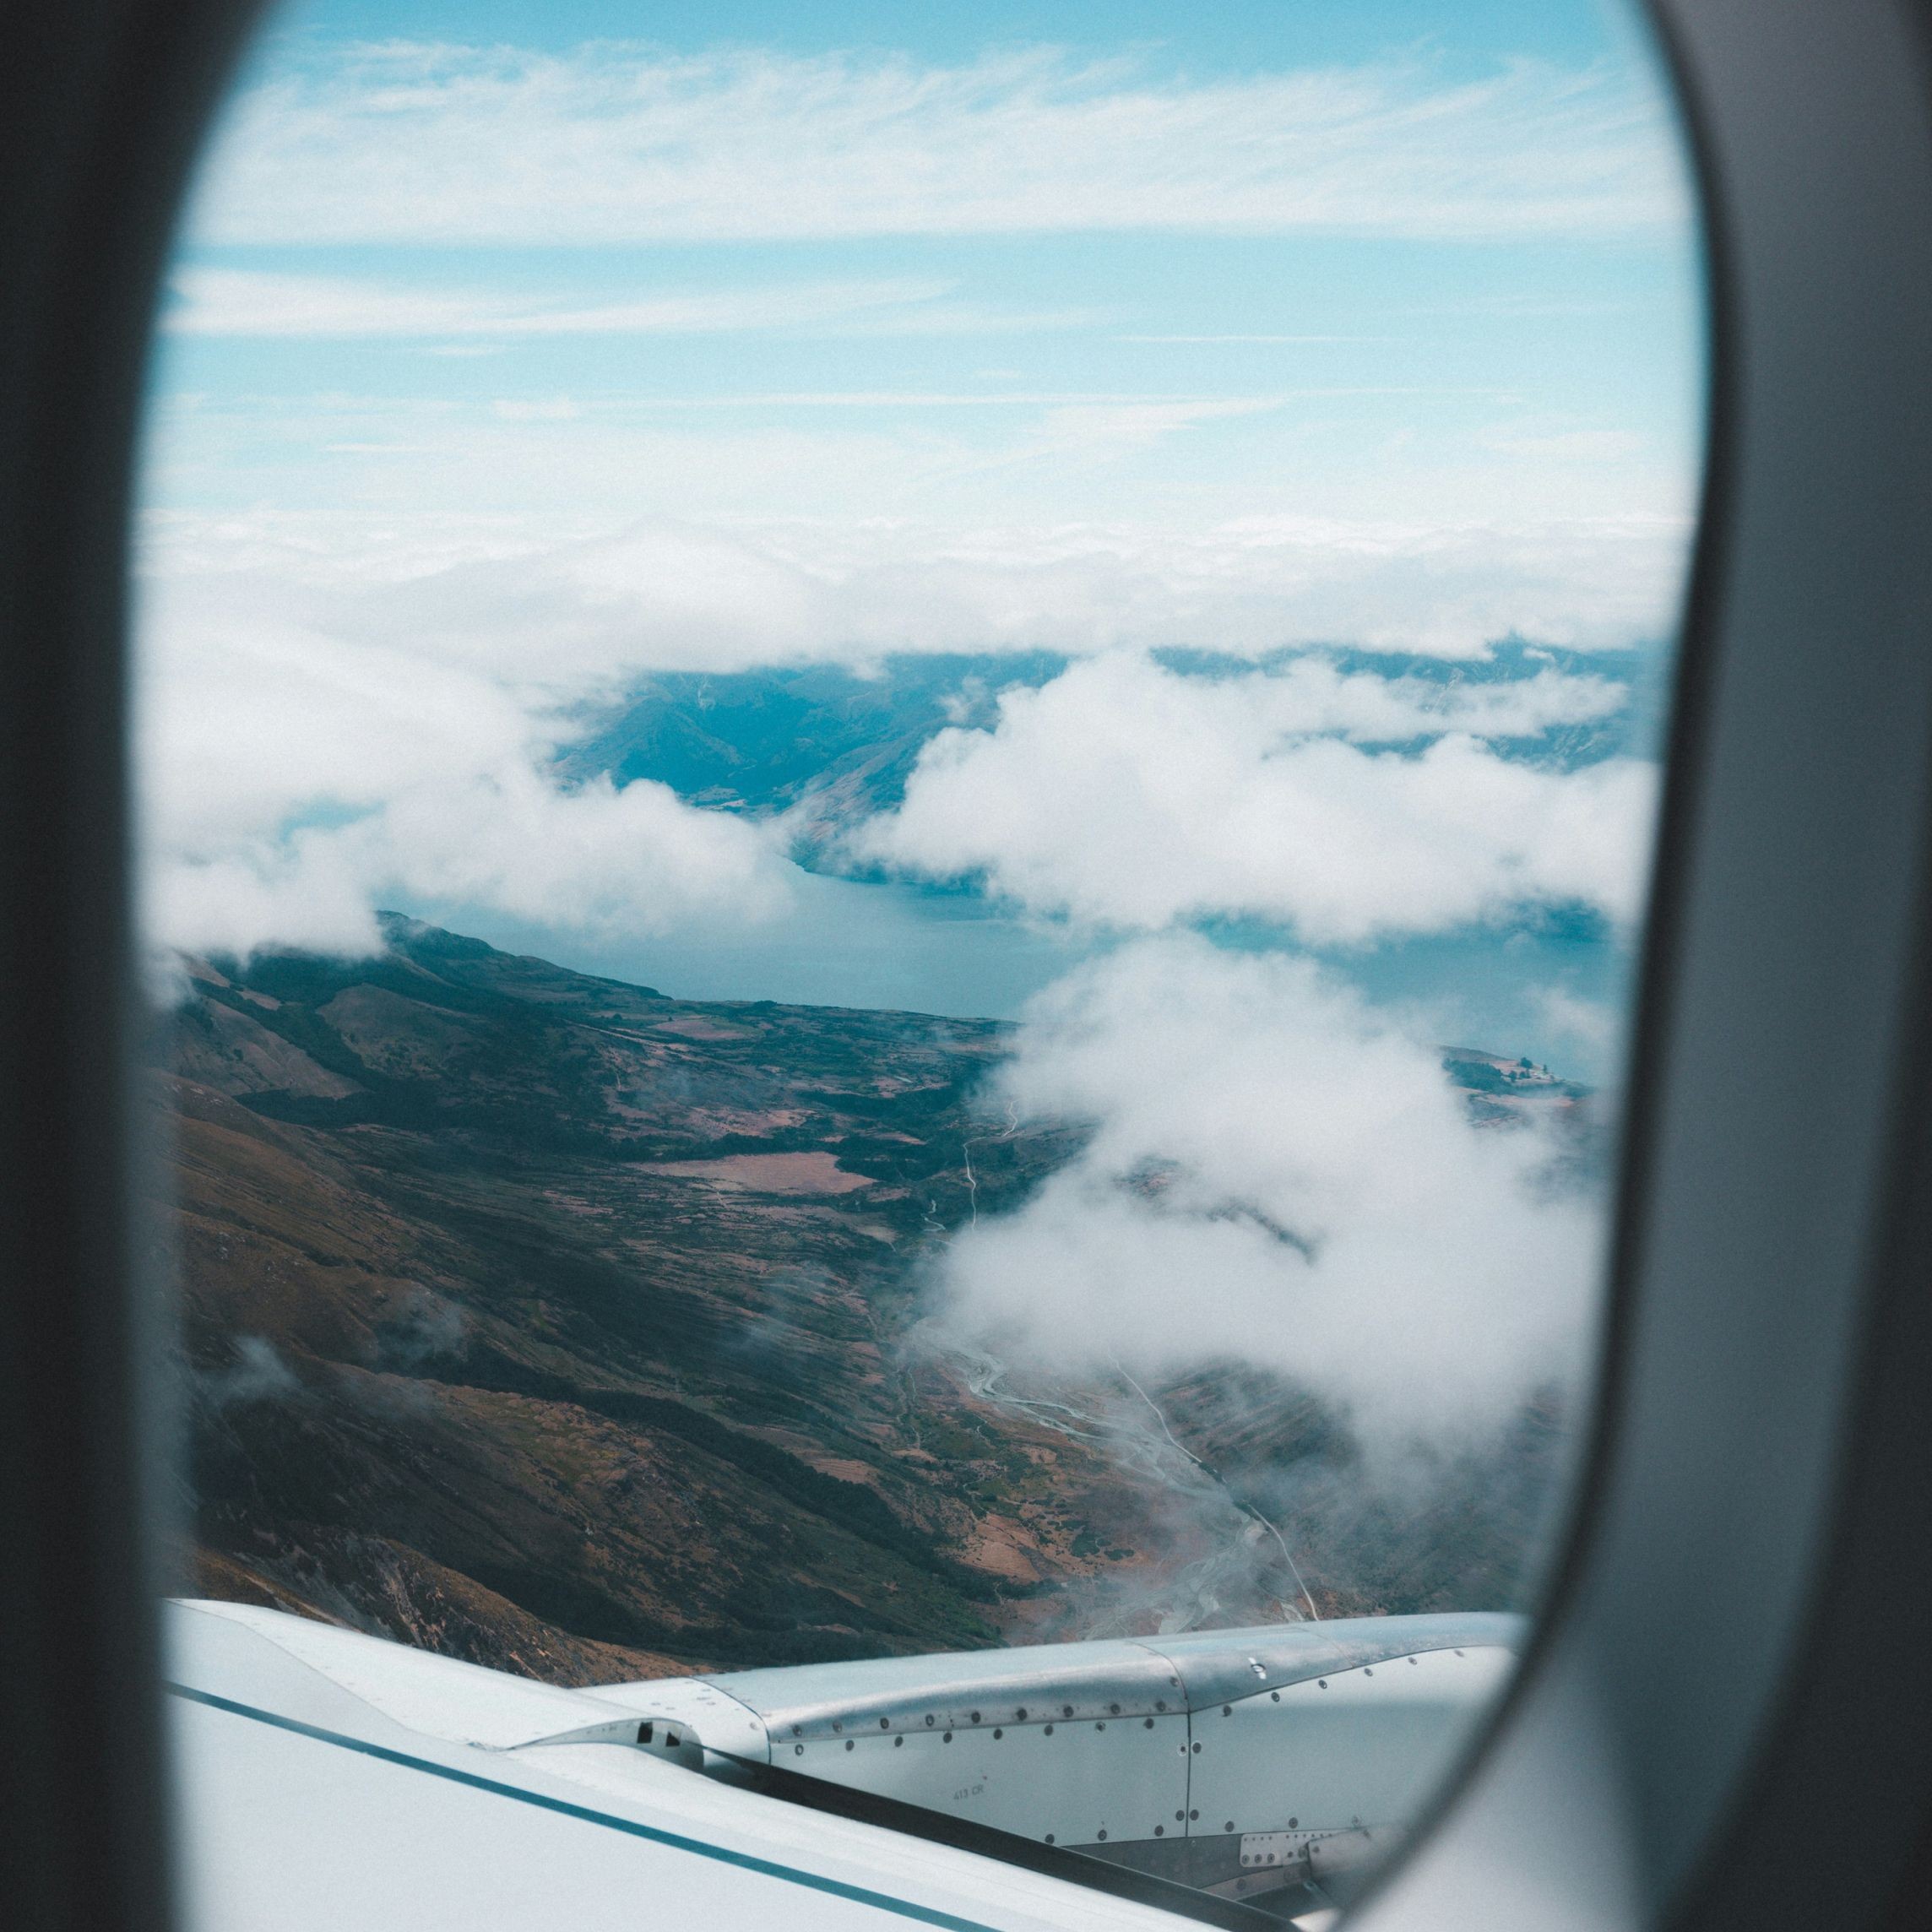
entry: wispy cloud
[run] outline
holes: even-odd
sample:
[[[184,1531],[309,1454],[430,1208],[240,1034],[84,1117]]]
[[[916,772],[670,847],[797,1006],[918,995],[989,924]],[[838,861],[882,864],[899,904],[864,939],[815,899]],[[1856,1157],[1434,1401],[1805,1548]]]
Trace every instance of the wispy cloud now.
[[[481,291],[406,287],[356,278],[204,266],[177,270],[162,327],[176,334],[224,337],[502,339],[622,334],[701,334],[826,325],[934,304],[952,285],[930,279],[834,280],[654,296],[605,303],[531,302]],[[973,333],[987,326],[985,315],[976,310],[962,328]],[[919,318],[922,330],[944,326],[945,317],[926,313]]]
[[[977,391],[887,389],[881,390],[800,391],[627,399],[622,407],[639,412],[720,409],[974,409],[985,407],[1153,411],[1191,421],[1255,413],[1279,407],[1288,396],[1238,397],[1121,393],[1117,392],[1007,389]],[[1359,388],[1292,392],[1294,396],[1359,393]]]
[[[1147,345],[1295,345],[1362,344],[1388,339],[1385,337],[1356,334],[1224,333],[1220,334],[1136,334],[1118,335],[1115,339],[1125,343]]]
[[[1624,233],[1681,224],[1687,204],[1660,105],[1609,71],[1517,62],[1485,80],[1445,84],[1420,63],[1307,70],[1208,82],[1158,77],[1130,62],[1081,62],[1050,48],[1006,53],[949,68],[899,57],[735,52],[676,58],[604,44],[564,55],[390,44],[339,52],[244,95],[233,111],[195,223],[201,238],[239,242],[569,243],[1126,230],[1475,236]]]
[[[1619,462],[1642,451],[1644,437],[1629,430],[1599,428],[1533,433],[1496,431],[1482,437],[1483,446],[1507,455],[1556,463]]]

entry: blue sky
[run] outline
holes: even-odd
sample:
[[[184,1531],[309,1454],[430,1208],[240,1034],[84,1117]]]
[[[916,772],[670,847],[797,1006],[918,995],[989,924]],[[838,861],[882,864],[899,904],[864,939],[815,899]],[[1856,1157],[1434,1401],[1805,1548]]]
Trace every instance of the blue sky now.
[[[937,60],[970,58],[989,46],[1045,42],[1110,52],[1127,45],[1167,45],[1195,72],[1242,72],[1259,67],[1351,61],[1429,45],[1475,73],[1501,58],[1534,56],[1573,62],[1628,57],[1636,28],[1631,9],[1582,0],[1205,0],[1181,8],[1167,0],[988,1],[968,9],[920,8],[890,0],[876,4],[742,4],[669,8],[583,0],[324,0],[279,8],[263,41],[267,60],[287,61],[289,46],[398,38],[469,44],[502,43],[558,52],[594,40],[642,41],[686,50],[734,43],[815,54],[828,46],[918,51]]]
[[[261,43],[207,170],[160,370],[153,500],[181,510],[437,511],[545,523],[672,515],[1159,519],[1170,529],[1257,514],[1457,518],[1682,509],[1699,427],[1696,268],[1667,124],[1623,10],[1583,5],[1307,4],[982,9],[329,4],[290,8]],[[624,129],[625,89],[663,76],[680,131],[651,155]],[[787,195],[787,160],[816,114],[816,186]],[[1261,155],[1267,133],[1306,111],[1305,150]]]

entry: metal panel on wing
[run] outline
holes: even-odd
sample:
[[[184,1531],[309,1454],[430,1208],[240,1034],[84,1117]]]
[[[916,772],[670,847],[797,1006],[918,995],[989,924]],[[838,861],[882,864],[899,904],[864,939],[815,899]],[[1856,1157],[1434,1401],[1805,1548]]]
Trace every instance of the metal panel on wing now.
[[[1184,1831],[1187,1779],[1187,1719],[1177,1713],[966,1728],[871,1732],[844,1739],[820,1736],[777,1743],[772,1761],[787,1768],[1029,1837],[1065,1845],[1179,1835]]]
[[[1516,1660],[1510,1652],[1494,1647],[1424,1652],[1287,1685],[1197,1712],[1193,1716],[1189,1808],[1200,1815],[1191,1827],[1196,1834],[1339,1831],[1383,1825],[1412,1816],[1446,1772],[1505,1685]]]

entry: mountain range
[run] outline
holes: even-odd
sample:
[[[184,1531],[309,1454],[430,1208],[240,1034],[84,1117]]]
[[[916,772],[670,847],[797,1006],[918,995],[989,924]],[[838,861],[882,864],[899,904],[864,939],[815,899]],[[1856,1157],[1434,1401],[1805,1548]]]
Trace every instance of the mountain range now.
[[[1066,1379],[969,1347],[932,1319],[931,1261],[963,1221],[1017,1202],[1083,1143],[1083,1123],[990,1120],[979,1094],[1013,1040],[1007,1024],[912,1013],[671,999],[387,914],[385,951],[354,962],[289,952],[185,963],[182,990],[157,1033],[149,1094],[163,1146],[156,1209],[172,1225],[187,1477],[184,1588],[295,1609],[557,1682],[1268,1620],[1298,1615],[1517,1606],[1533,1585],[1565,1426],[1554,1394],[1528,1401],[1493,1437],[1385,1479],[1318,1395],[1247,1365],[1219,1363],[1155,1386]],[[1507,1057],[1457,1049],[1445,1072],[1498,1132],[1528,1107],[1587,1115],[1581,1090]]]

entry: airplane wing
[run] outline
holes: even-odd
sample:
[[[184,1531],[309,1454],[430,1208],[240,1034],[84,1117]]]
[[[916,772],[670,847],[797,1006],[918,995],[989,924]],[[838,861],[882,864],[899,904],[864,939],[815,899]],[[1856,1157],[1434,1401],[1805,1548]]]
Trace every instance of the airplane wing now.
[[[1483,1615],[1398,1617],[766,1669],[567,1690],[269,1609],[199,1601],[168,1606],[168,1678],[191,1920],[213,1932],[393,1926],[468,1932],[567,1924],[576,1932],[661,1923],[820,1928],[911,1923],[970,1932],[1061,1927],[1151,1932],[1175,1908],[1222,1924],[1296,1923],[1312,1932],[1427,1799],[1507,1679],[1521,1639],[1518,1619]]]

